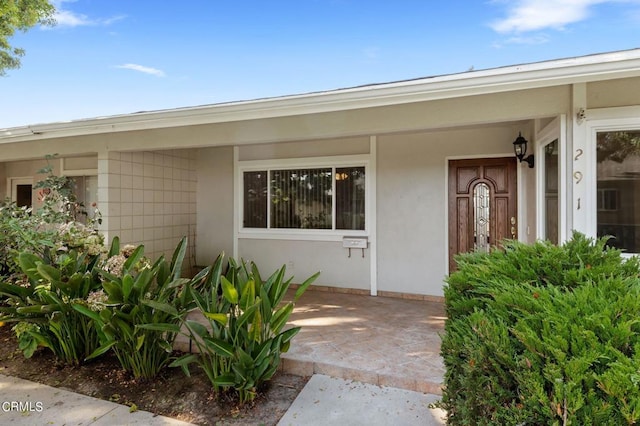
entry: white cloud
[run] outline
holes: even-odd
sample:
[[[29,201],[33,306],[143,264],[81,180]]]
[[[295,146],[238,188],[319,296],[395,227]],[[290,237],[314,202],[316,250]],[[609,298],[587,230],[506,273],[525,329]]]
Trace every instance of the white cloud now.
[[[56,10],[54,17],[56,21],[57,27],[67,27],[90,26],[105,26],[110,25],[125,18],[126,16],[122,15],[106,18],[91,18],[86,15],[69,10],[64,7],[64,3],[73,3],[77,0],[54,0],[52,3]]]
[[[499,42],[494,43],[493,47],[497,48],[501,48],[507,44],[532,45],[537,45],[544,44],[550,41],[550,37],[545,34],[537,34],[530,36],[525,37],[523,36],[516,36],[508,38]]]
[[[591,6],[598,4],[612,2],[619,2],[619,0],[518,0],[514,2],[504,3],[509,5],[506,17],[491,24],[491,28],[500,33],[517,33],[541,30],[546,28],[563,29],[566,25],[584,20],[589,17]]]
[[[116,66],[116,68],[124,69],[128,69],[140,72],[147,74],[154,75],[158,77],[164,77],[166,74],[161,70],[155,68],[143,66],[142,65],[134,64],[128,63],[130,64],[125,64]]]

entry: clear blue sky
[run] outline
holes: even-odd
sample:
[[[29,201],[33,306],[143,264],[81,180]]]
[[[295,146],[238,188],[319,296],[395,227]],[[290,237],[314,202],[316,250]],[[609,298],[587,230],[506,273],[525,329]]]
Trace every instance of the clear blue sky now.
[[[56,0],[58,26],[51,28],[34,28],[11,39],[13,45],[27,49],[21,67],[0,78],[0,128],[136,112],[303,93],[453,73],[591,54],[640,47],[640,0],[487,0],[483,1],[437,0],[406,1],[344,0],[273,0],[269,1],[215,0],[150,1],[146,0]]]

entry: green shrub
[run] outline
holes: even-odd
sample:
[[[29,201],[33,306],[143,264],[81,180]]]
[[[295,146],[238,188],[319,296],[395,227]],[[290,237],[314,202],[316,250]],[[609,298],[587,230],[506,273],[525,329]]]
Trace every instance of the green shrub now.
[[[243,262],[240,266],[231,258],[227,273],[223,276],[223,254],[207,270],[199,289],[192,289],[193,298],[200,312],[206,320],[207,326],[195,321],[188,320],[184,323],[199,353],[186,355],[173,362],[171,366],[180,366],[189,376],[189,364],[196,363],[207,375],[212,385],[216,390],[232,388],[237,391],[241,403],[253,400],[260,385],[271,378],[278,368],[281,353],[288,350],[292,338],[300,331],[299,327],[283,330],[294,308],[294,304],[320,273],[315,274],[304,282],[295,293],[294,301],[282,302],[293,278],[285,279],[285,266],[272,274],[267,280],[263,280],[255,264],[251,263],[250,268]]]
[[[81,303],[88,306],[88,301],[95,297],[100,287],[100,282],[95,267],[99,259],[99,254],[80,253],[73,249],[53,257],[43,258],[31,253],[24,252],[19,255],[19,264],[27,279],[0,283],[0,294],[7,298],[6,304],[0,307],[0,320],[20,323],[13,328],[19,340],[19,345],[28,359],[40,345],[53,351],[57,358],[68,364],[78,365],[99,346],[97,331],[92,321],[72,308],[73,304]]]
[[[147,264],[143,256],[144,247],[120,249],[117,237],[113,242],[105,268],[99,272],[103,278],[102,285],[107,298],[99,312],[90,309],[84,304],[73,304],[76,310],[92,320],[98,327],[102,345],[88,358],[94,358],[112,349],[123,368],[137,378],[153,378],[169,363],[175,338],[179,330],[179,326],[192,304],[191,293],[184,289],[189,280],[181,277],[181,269],[186,249],[186,241],[184,237],[175,250],[170,264],[163,256],[152,265]]]
[[[0,276],[10,280],[21,279],[22,273],[17,260],[18,255],[23,252],[33,253],[49,264],[55,264],[55,257],[60,249],[66,250],[73,248],[82,253],[86,251],[82,246],[95,242],[102,248],[101,236],[96,230],[96,225],[101,221],[99,211],[93,219],[87,220],[87,213],[84,206],[77,199],[74,193],[74,181],[64,176],[54,176],[49,160],[55,156],[47,156],[47,166],[38,171],[44,178],[34,185],[34,190],[41,189],[44,195],[41,208],[35,209],[17,206],[15,202],[6,199],[0,203]],[[87,226],[82,225],[79,220],[87,222]]]
[[[488,254],[466,254],[458,257],[458,270],[449,277],[445,292],[447,316],[441,351],[446,368],[445,385],[441,406],[448,411],[448,424],[537,424],[610,425],[633,424],[640,421],[640,270],[637,258],[625,260],[618,251],[606,247],[606,239],[595,241],[576,233],[571,240],[559,247],[543,241],[530,245],[508,241],[502,250],[495,250]]]

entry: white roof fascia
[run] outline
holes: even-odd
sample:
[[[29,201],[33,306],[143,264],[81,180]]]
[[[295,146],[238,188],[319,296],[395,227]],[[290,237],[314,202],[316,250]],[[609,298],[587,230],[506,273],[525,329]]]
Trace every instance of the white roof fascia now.
[[[586,82],[640,76],[640,49],[626,51],[468,72],[456,74],[313,93],[280,97],[121,115],[56,123],[25,126],[0,130],[0,143],[10,143],[24,141],[105,133],[241,121],[358,109],[428,101]]]

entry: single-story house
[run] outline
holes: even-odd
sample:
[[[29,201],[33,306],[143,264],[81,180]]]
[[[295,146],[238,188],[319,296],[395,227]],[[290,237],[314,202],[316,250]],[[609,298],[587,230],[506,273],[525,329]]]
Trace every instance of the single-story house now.
[[[289,272],[301,279],[320,269],[319,287],[343,292],[440,300],[444,277],[456,266],[451,257],[461,251],[484,250],[506,237],[532,242],[540,238],[562,243],[575,229],[591,236],[608,234],[616,237],[611,243],[631,253],[640,253],[640,53],[638,49],[314,93],[0,129],[0,178],[7,182],[0,195],[37,206],[39,194],[31,191],[46,154],[58,154],[54,172],[76,177],[80,197],[88,203],[97,202],[107,237],[119,236],[124,243],[144,243],[149,256],[171,253],[181,236],[188,235],[191,265],[210,264],[222,250],[233,257],[253,260],[265,271],[286,264]]]

